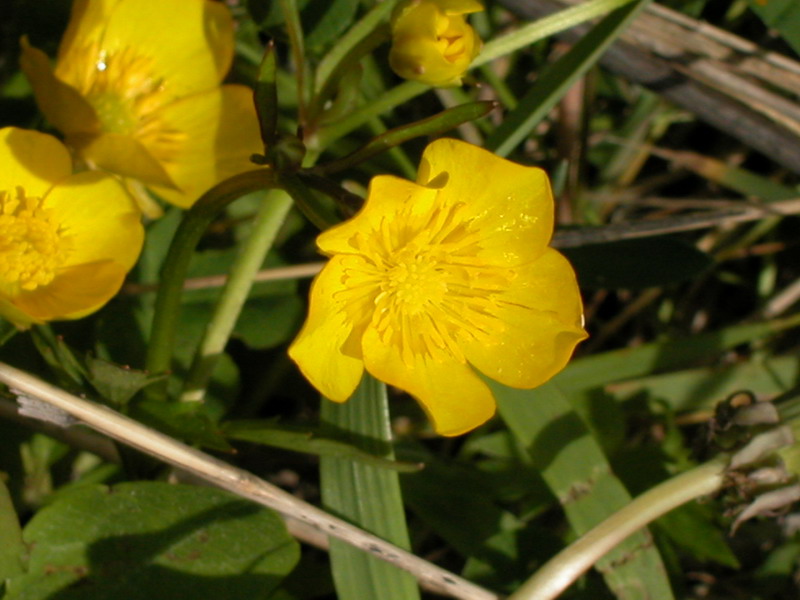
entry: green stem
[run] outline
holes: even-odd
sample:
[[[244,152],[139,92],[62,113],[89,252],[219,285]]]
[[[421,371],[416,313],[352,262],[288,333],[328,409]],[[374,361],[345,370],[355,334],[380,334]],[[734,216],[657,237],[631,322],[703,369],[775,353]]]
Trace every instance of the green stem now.
[[[551,600],[557,597],[579,577],[608,552],[630,535],[671,510],[695,499],[718,491],[725,484],[725,472],[730,459],[728,455],[721,456],[659,484],[636,498],[623,508],[589,531],[545,564],[507,600]]]
[[[499,38],[487,42],[469,68],[474,68],[487,63],[497,58],[510,54],[545,38],[612,11],[630,3],[635,0],[591,0],[565,9],[553,14],[534,21]]]
[[[244,304],[252,287],[255,275],[261,267],[292,204],[292,200],[284,191],[275,189],[269,191],[262,201],[254,222],[252,232],[244,243],[231,268],[230,275],[217,303],[213,314],[195,355],[184,386],[181,401],[203,401],[209,380],[213,374],[214,368],[228,341]]]
[[[239,174],[217,185],[204,194],[185,215],[174,236],[162,269],[161,280],[155,304],[155,310],[146,360],[146,367],[152,374],[170,371],[173,347],[178,325],[183,285],[190,262],[198,242],[214,218],[231,202],[248,193],[277,186],[275,173],[267,169],[259,169]],[[163,397],[167,390],[162,386],[153,385],[148,388],[153,396]]]
[[[309,142],[310,149],[320,153],[332,143],[375,117],[385,113],[431,88],[426,85],[411,81],[407,81],[397,86],[363,107],[355,111],[349,116],[334,124],[321,128],[315,140]]]

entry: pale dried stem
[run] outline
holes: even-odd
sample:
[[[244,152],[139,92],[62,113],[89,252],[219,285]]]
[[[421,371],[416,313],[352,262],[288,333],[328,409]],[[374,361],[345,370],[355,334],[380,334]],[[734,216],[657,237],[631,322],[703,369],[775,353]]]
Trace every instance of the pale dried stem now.
[[[427,588],[452,597],[473,600],[497,600],[499,596],[385,541],[347,522],[332,516],[242,469],[237,468],[143,425],[107,407],[82,399],[4,363],[0,363],[0,380],[20,396],[32,398],[57,408],[98,432],[224,489],[300,521],[327,535],[332,536],[411,573]]]

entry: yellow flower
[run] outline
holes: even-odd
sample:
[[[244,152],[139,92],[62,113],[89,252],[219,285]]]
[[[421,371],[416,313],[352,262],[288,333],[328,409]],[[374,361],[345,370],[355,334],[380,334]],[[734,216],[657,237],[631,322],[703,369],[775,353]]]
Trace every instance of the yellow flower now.
[[[9,127],[0,129],[0,270],[0,315],[20,327],[56,319],[75,319],[98,310],[119,290],[126,274],[136,262],[142,246],[144,234],[139,212],[132,198],[114,176],[97,172],[84,172],[73,176],[70,154],[54,136]]]
[[[21,65],[31,83],[40,108],[49,121],[64,134],[66,141],[90,167],[106,170],[123,176],[139,200],[145,202],[144,185],[166,200],[181,207],[190,207],[202,193],[223,179],[254,167],[248,159],[253,152],[263,152],[250,88],[241,85],[219,85],[231,64],[233,53],[233,22],[225,5],[209,0],[75,0],[69,24],[60,46],[54,71],[44,53],[24,41]]]
[[[416,183],[390,176],[376,176],[371,182],[365,206],[354,218],[322,233],[316,241],[320,250],[331,258],[312,285],[309,317],[288,352],[308,379],[330,400],[345,402],[359,383],[364,369],[380,380],[410,392],[421,403],[441,435],[457,435],[475,428],[494,414],[495,400],[476,370],[506,385],[528,389],[542,384],[565,366],[578,342],[587,337],[582,326],[582,305],[573,270],[565,258],[548,245],[553,229],[553,201],[546,173],[537,168],[525,167],[500,158],[483,149],[452,139],[440,139],[426,147]]]
[[[479,52],[481,43],[476,33],[467,23],[463,15],[483,10],[482,5],[476,0],[405,0],[395,10],[392,20],[392,45],[389,56],[390,66],[399,76],[434,86],[460,85],[462,76]]]

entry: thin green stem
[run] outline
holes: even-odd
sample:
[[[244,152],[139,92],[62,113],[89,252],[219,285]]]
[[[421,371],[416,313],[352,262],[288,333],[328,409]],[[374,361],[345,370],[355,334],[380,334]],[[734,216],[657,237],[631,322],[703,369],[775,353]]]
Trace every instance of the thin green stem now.
[[[395,87],[340,121],[320,129],[315,141],[309,144],[314,151],[320,152],[326,148],[332,143],[364,124],[374,117],[381,115],[406,102],[431,88],[426,85],[411,81],[407,81]]]
[[[556,13],[532,22],[499,38],[487,42],[469,68],[474,68],[487,63],[495,59],[512,53],[543,39],[609,12],[628,4],[635,0],[592,0],[565,9]]]
[[[516,591],[507,600],[551,600],[557,597],[603,556],[630,535],[671,510],[700,497],[714,493],[724,485],[725,473],[730,457],[725,454],[659,484],[636,498],[623,508],[589,531],[549,561]]]
[[[211,222],[229,203],[250,192],[277,187],[275,172],[267,169],[258,169],[237,175],[217,185],[204,194],[185,215],[173,239],[162,269],[161,280],[155,304],[155,310],[146,360],[146,367],[152,374],[170,371],[174,342],[178,325],[183,285],[190,262],[197,244]],[[163,386],[152,385],[148,388],[155,397],[162,397],[166,394]]]
[[[289,39],[292,57],[295,64],[296,71],[295,75],[297,86],[298,118],[302,127],[306,121],[306,108],[307,94],[306,67],[303,31],[296,0],[280,0],[282,10]]]
[[[195,355],[184,385],[181,401],[202,401],[217,362],[229,339],[253,284],[255,276],[273,245],[274,240],[292,205],[291,197],[283,191],[275,189],[269,191],[262,201],[254,222],[251,234],[244,242],[231,268],[229,278],[221,294]]]

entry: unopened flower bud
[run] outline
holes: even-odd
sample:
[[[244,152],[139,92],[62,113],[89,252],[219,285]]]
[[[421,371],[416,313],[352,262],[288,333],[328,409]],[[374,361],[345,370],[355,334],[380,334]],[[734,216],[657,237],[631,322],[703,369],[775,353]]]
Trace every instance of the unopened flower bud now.
[[[406,0],[398,5],[392,17],[392,34],[393,42],[389,57],[390,66],[399,76],[434,86],[444,86],[459,85],[463,75],[480,50],[481,42],[474,30],[467,23],[464,15],[482,10],[482,5],[476,0]]]

